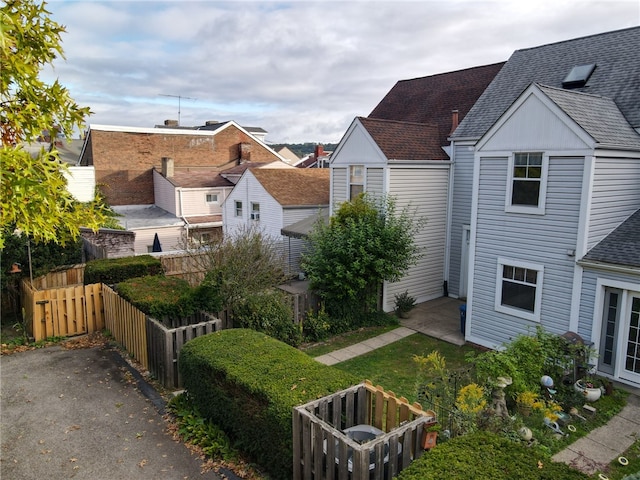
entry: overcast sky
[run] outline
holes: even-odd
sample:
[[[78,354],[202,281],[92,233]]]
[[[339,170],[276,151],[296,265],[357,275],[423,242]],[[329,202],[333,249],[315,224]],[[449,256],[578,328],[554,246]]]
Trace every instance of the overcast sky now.
[[[180,125],[200,125],[209,120],[233,120],[241,125],[261,127],[268,131],[267,143],[338,142],[355,116],[367,116],[397,81],[505,61],[515,50],[640,25],[640,0],[610,0],[588,1],[569,0],[325,1],[258,2],[240,1],[74,1],[54,0],[47,3],[53,19],[68,28],[62,38],[66,61],[56,61],[54,73],[81,106],[89,106],[94,113],[87,121],[93,124],[151,127],[168,119],[177,119],[180,106]]]

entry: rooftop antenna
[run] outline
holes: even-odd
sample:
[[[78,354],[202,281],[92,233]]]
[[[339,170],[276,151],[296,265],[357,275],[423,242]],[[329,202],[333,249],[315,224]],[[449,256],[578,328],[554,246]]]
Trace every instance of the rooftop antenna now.
[[[183,99],[198,100],[195,98],[178,95],[164,94],[158,94],[161,96],[176,98],[178,99],[178,126],[180,125],[181,107],[181,100]]]

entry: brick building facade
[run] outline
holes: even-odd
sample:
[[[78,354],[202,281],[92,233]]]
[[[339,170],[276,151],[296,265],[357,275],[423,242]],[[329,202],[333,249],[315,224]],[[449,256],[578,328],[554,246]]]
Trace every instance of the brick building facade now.
[[[198,130],[178,128],[143,128],[93,125],[89,130],[80,159],[80,165],[94,165],[96,184],[110,205],[145,205],[154,204],[154,189],[152,172],[154,168],[161,170],[163,157],[173,158],[175,167],[210,167],[214,169],[224,170],[245,161],[258,162],[270,162],[283,160],[280,156],[241,127],[233,122],[226,122],[215,130]]]

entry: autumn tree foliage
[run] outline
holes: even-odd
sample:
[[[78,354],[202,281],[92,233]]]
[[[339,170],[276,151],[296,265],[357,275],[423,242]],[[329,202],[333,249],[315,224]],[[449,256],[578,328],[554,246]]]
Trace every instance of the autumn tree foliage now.
[[[89,107],[79,107],[71,97],[68,90],[57,81],[47,85],[40,77],[42,69],[63,55],[60,36],[66,29],[52,20],[44,2],[29,0],[6,0],[0,10],[0,141],[0,250],[4,247],[6,237],[17,230],[37,242],[50,241],[63,244],[79,235],[80,226],[97,229],[108,216],[108,209],[98,200],[88,204],[78,203],[67,190],[64,172],[67,167],[61,162],[55,149],[42,149],[33,156],[24,146],[37,140],[43,131],[55,132],[68,139],[72,137],[75,128],[82,128],[84,119],[90,112]]]

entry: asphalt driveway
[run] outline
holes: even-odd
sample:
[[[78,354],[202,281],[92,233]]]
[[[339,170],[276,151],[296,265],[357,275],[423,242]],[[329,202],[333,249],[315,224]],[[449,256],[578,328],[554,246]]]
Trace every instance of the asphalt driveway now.
[[[56,346],[0,357],[0,404],[1,428],[0,477],[13,480],[50,478],[55,479],[69,478],[99,480],[140,479],[220,479],[213,472],[201,473],[201,461],[182,444],[174,441],[166,430],[164,421],[155,404],[143,395],[117,352],[98,347],[70,351]]]

